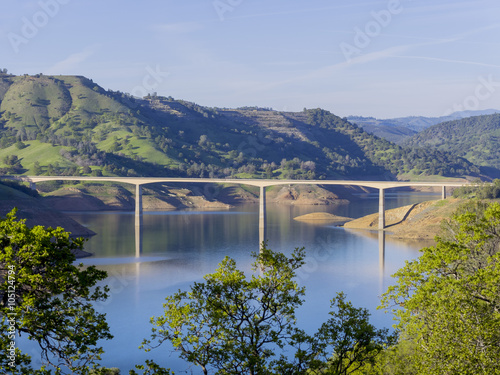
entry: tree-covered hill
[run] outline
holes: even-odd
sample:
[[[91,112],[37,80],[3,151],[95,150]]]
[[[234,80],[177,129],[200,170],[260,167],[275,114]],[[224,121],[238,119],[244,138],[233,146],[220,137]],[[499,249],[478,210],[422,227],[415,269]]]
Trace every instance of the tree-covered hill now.
[[[462,157],[479,166],[490,167],[500,169],[500,114],[492,114],[494,115],[478,116],[452,121],[442,123],[429,128],[410,138],[405,144],[408,147],[430,148],[453,153]]]
[[[236,109],[208,108],[187,101],[153,95],[138,99],[125,93],[104,89],[88,78],[77,76],[15,76],[0,72],[0,173],[18,174],[159,176],[297,178],[303,179],[340,178],[394,178],[398,176],[438,175],[456,177],[476,175],[479,171],[473,164],[450,153],[433,150],[419,150],[404,148],[367,133],[361,128],[325,110],[313,109],[300,112],[280,112],[265,108],[247,107]]]
[[[406,140],[415,134],[431,126],[448,121],[452,121],[475,116],[488,115],[500,113],[500,111],[495,109],[488,109],[486,110],[467,110],[455,112],[445,116],[436,117],[412,116],[388,119],[379,119],[372,117],[351,116],[347,117],[347,120],[360,126],[367,132],[379,136],[402,146]]]

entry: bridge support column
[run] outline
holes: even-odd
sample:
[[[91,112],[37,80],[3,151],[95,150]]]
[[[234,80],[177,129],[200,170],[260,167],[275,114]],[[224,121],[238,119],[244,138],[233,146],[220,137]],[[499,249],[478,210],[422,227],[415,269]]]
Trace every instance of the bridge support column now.
[[[135,207],[135,215],[138,216],[138,215],[142,215],[142,186],[138,184],[139,185],[136,185]]]
[[[36,192],[36,183],[32,181],[29,181],[29,187],[31,190],[35,190]]]
[[[446,198],[446,186],[442,186],[442,199],[445,200]]]
[[[142,215],[143,211],[142,206],[142,188],[140,184],[136,185],[135,209],[135,253],[136,257],[140,256],[142,252],[142,222],[143,218]]]
[[[260,190],[260,195],[259,216],[259,250],[262,243],[262,242],[266,240],[266,198],[265,193],[266,195],[265,187],[261,185]]]
[[[383,230],[385,227],[385,196],[384,189],[380,187],[379,192],[379,230]]]

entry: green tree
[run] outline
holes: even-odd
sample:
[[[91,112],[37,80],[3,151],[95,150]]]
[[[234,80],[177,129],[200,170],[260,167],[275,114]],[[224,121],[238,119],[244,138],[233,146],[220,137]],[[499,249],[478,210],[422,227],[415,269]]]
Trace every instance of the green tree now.
[[[304,264],[304,249],[295,249],[290,257],[271,251],[264,243],[259,254],[254,254],[253,275],[249,278],[237,268],[234,260],[228,257],[221,262],[216,272],[205,276],[205,281],[194,284],[189,292],[180,291],[166,298],[163,316],[150,318],[153,325],[151,340],[144,340],[143,346],[148,351],[159,346],[166,341],[170,342],[184,360],[201,367],[204,374],[297,374],[316,373],[347,374],[369,361],[388,339],[385,331],[378,331],[368,323],[368,314],[366,310],[353,308],[340,293],[332,302],[332,307],[337,308],[331,319],[323,325],[315,336],[310,336],[296,326],[296,310],[303,302],[305,290],[295,282],[296,270]]]
[[[34,162],[33,171],[34,175],[36,175],[37,176],[42,174],[42,168],[38,160]]]
[[[447,235],[437,239],[436,246],[422,249],[422,254],[419,259],[408,263],[395,274],[397,284],[389,288],[383,299],[383,307],[392,308],[398,322],[397,326],[404,338],[414,342],[413,352],[409,360],[418,373],[435,374],[500,374],[498,363],[500,356],[500,205],[495,203],[488,206],[483,213],[466,211],[453,217],[457,225],[452,225]]]
[[[389,345],[393,343],[395,336],[389,335],[387,329],[377,329],[369,323],[369,311],[364,308],[355,308],[351,302],[345,300],[345,295],[341,291],[331,302],[332,311],[330,313],[331,317],[327,322],[323,323],[315,337],[315,357],[310,366],[314,374],[351,374],[367,366],[373,365],[377,356]]]
[[[112,338],[104,314],[97,313],[92,306],[92,302],[106,299],[108,288],[95,287],[98,281],[105,279],[106,272],[98,270],[93,266],[85,268],[72,264],[75,260],[74,252],[82,249],[83,238],[72,239],[62,228],[28,227],[23,220],[17,220],[14,209],[5,219],[0,220],[0,312],[2,332],[12,332],[14,328],[21,334],[26,334],[29,339],[38,343],[41,349],[43,362],[54,367],[57,374],[66,372],[71,373],[86,374],[91,367],[96,367],[102,351],[98,344],[99,340]],[[14,358],[11,355],[12,337],[1,336],[0,369],[13,374],[20,373],[46,373],[31,370],[29,357],[16,348]]]

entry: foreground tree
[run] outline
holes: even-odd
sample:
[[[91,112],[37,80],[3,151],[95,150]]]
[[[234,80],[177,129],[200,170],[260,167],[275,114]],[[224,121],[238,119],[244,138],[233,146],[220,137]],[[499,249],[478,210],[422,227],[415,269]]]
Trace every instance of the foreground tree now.
[[[417,373],[436,374],[500,374],[498,363],[500,355],[500,205],[496,203],[490,205],[481,212],[471,212],[470,208],[455,216],[453,222],[445,236],[438,238],[436,246],[422,249],[422,254],[419,259],[408,263],[395,274],[398,283],[389,289],[383,299],[383,306],[391,308],[398,321],[398,327],[404,337],[412,342],[412,353],[407,358]]]
[[[255,255],[254,273],[249,279],[237,268],[234,260],[228,257],[224,259],[215,273],[206,275],[204,282],[195,283],[189,292],[179,292],[166,298],[163,316],[152,318],[153,332],[150,340],[143,341],[147,351],[167,341],[179,352],[181,358],[200,367],[204,374],[214,373],[219,374],[348,374],[372,359],[388,341],[387,331],[377,330],[368,323],[368,312],[363,309],[356,309],[339,294],[332,302],[332,307],[339,308],[314,336],[310,336],[296,326],[296,310],[303,302],[305,291],[294,279],[298,268],[304,264],[304,249],[296,249],[289,258],[283,254],[273,252],[264,245],[260,253]]]
[[[310,364],[310,374],[349,374],[373,365],[378,355],[386,348],[394,343],[395,335],[388,335],[388,329],[377,329],[369,323],[369,311],[364,308],[355,308],[351,302],[345,300],[345,296],[341,291],[331,302],[331,318],[321,326],[315,337],[313,344],[315,348],[315,358]]]
[[[83,238],[73,239],[61,228],[27,227],[24,221],[16,219],[15,211],[11,211],[0,223],[0,309],[2,330],[9,333],[0,339],[0,369],[9,373],[50,373],[50,370],[31,370],[30,357],[20,351],[15,342],[15,331],[38,343],[41,350],[43,362],[54,367],[57,374],[65,372],[83,374],[88,373],[89,368],[96,367],[103,349],[97,345],[99,340],[112,338],[104,314],[97,313],[90,302],[107,299],[107,288],[95,287],[96,283],[106,278],[106,272],[98,270],[94,267],[82,268],[73,264],[75,260],[74,251],[83,248]]]

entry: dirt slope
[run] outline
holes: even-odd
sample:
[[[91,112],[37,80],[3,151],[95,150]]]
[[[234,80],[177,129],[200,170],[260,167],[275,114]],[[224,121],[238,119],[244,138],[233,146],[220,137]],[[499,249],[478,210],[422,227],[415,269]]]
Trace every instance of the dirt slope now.
[[[450,198],[445,200],[428,201],[418,204],[406,206],[386,211],[386,231],[392,234],[392,237],[406,239],[425,239],[432,240],[438,234],[442,221],[449,218],[451,215],[463,201],[459,199]],[[349,222],[344,224],[344,228],[378,230],[378,212]]]

